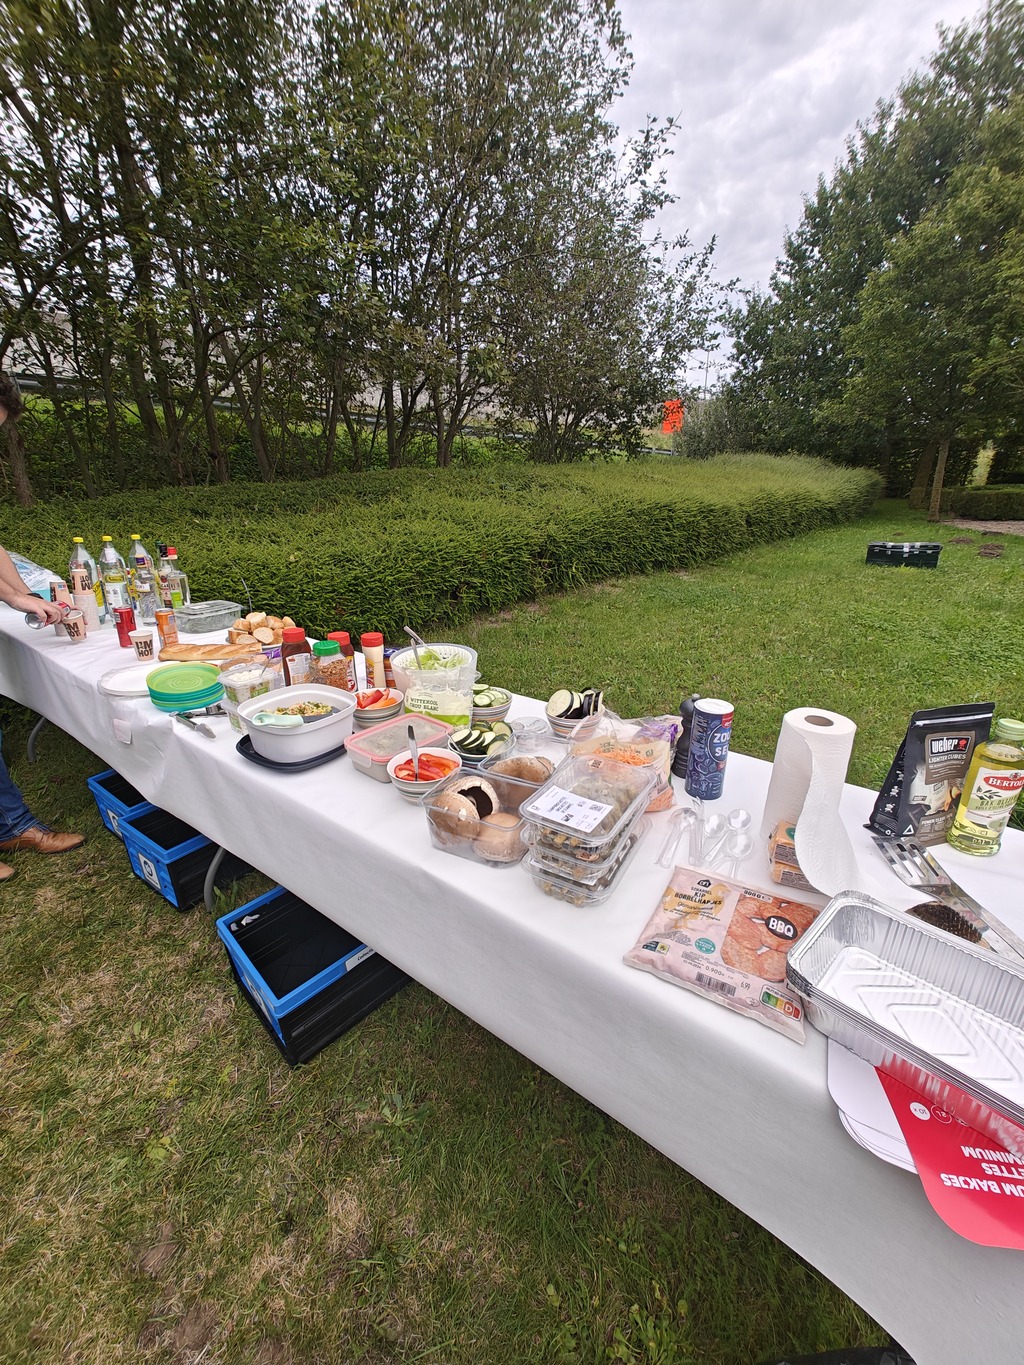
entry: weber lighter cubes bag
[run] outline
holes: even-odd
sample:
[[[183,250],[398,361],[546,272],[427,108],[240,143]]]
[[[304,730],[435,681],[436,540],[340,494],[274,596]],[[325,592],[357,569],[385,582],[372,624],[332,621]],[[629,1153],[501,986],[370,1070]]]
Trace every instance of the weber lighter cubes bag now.
[[[915,712],[877,799],[867,828],[890,838],[915,838],[926,846],[944,842],[951,827],[975,746],[987,740],[994,711],[994,702],[937,708]]]

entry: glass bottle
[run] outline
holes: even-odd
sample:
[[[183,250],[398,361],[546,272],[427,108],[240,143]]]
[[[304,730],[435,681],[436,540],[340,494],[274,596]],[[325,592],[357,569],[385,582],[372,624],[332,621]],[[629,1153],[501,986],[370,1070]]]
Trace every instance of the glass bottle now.
[[[98,565],[107,612],[112,614],[115,608],[132,606],[129,580],[124,561],[113,545],[112,537],[105,535],[102,539],[103,545],[99,558]]]
[[[161,590],[164,604],[174,609],[190,603],[190,593],[187,576],[178,566],[176,549],[168,546],[166,554],[167,567],[165,580]]]
[[[953,825],[947,837],[948,844],[960,851],[979,856],[991,856],[998,852],[1002,835],[1024,786],[1024,722],[1007,718],[996,719],[990,738],[975,748]]]

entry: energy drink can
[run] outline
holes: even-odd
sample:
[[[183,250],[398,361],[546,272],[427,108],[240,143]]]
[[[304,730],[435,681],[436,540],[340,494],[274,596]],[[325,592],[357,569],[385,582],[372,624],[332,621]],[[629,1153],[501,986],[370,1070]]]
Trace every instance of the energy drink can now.
[[[155,619],[160,641],[161,648],[177,643],[179,639],[174,612],[168,608],[160,608],[155,613]]]
[[[130,637],[130,632],[136,629],[136,621],[134,611],[131,607],[114,607],[113,611],[114,621],[120,646],[124,648],[134,649],[133,643]]]
[[[721,796],[724,786],[724,774],[728,753],[734,710],[733,704],[719,699],[704,698],[694,702],[694,708],[685,785],[686,793],[699,800],[715,800]]]

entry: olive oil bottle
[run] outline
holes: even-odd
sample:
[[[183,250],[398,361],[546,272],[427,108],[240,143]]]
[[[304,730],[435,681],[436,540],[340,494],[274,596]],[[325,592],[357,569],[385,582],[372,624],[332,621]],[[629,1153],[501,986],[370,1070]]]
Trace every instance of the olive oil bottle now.
[[[1024,785],[1024,722],[1010,719],[997,719],[989,740],[977,746],[974,752],[952,828],[947,836],[949,845],[963,852],[981,856],[991,856],[998,851],[1002,835]]]

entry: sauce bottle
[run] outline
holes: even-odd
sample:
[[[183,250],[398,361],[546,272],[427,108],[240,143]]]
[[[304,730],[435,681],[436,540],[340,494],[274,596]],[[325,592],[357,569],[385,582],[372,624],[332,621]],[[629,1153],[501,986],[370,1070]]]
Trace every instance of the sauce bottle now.
[[[388,686],[384,664],[384,638],[381,632],[368,632],[362,634],[360,638],[366,674],[366,687],[371,688],[384,689]]]
[[[310,681],[312,654],[311,646],[306,639],[304,630],[299,627],[285,627],[282,634],[281,657],[285,686],[298,685]]]
[[[327,639],[338,644],[341,655],[345,662],[346,678],[345,689],[354,692],[358,689],[355,661],[355,652],[352,646],[349,631],[336,631],[328,634]]]
[[[975,747],[954,822],[947,837],[948,844],[960,851],[980,856],[991,856],[998,852],[1002,835],[1024,786],[1024,721],[1001,718],[996,720],[990,739]]]

